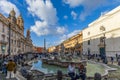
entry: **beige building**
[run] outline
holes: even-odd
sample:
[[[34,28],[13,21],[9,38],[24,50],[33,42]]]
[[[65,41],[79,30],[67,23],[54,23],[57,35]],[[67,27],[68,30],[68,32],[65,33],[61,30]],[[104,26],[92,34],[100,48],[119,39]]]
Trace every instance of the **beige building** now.
[[[49,53],[55,52],[56,48],[55,46],[51,46],[53,47],[49,47],[48,50]]]
[[[103,15],[102,15],[96,20],[89,24],[87,28],[86,28],[82,31],[83,33],[83,53],[92,54],[98,54],[110,56],[115,56],[116,52],[118,54],[120,54],[120,6],[118,6],[118,7],[107,13]]]
[[[61,51],[61,45],[57,45],[56,47],[55,45],[55,52],[60,53]]]
[[[65,48],[65,52],[68,53],[82,53],[82,30],[80,33],[68,39],[63,42]]]
[[[20,53],[24,53],[33,51],[32,50],[32,45],[33,47],[32,42],[30,35],[30,30],[27,30],[27,34],[25,38],[24,33],[24,21],[21,15],[20,15],[16,18],[15,14],[16,16],[16,14],[14,10],[14,9],[9,13],[9,17],[8,18],[4,17],[1,13],[0,16],[0,54],[5,54],[6,56],[9,52],[12,56],[13,55]]]

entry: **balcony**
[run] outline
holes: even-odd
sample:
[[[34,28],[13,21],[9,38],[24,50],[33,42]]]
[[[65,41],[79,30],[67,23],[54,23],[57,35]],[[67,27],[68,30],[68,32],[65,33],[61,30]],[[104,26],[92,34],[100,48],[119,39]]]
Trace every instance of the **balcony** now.
[[[3,40],[0,40],[0,44],[6,44],[9,43]]]

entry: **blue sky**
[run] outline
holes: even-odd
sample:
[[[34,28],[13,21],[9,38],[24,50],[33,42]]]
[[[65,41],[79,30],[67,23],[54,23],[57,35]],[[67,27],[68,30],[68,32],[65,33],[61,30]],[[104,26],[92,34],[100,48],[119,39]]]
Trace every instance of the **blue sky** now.
[[[115,8],[120,5],[120,0],[0,0],[0,13],[1,13],[7,17],[9,13],[12,9],[13,7],[16,12],[16,16],[20,15],[21,13],[24,20],[24,26],[25,30],[24,33],[26,36],[26,30],[29,29],[31,30],[31,38],[35,46],[43,46],[44,37],[46,39],[47,47],[59,44],[60,43],[66,39],[78,33],[83,29],[87,27],[88,24],[100,17],[101,14],[104,14]]]

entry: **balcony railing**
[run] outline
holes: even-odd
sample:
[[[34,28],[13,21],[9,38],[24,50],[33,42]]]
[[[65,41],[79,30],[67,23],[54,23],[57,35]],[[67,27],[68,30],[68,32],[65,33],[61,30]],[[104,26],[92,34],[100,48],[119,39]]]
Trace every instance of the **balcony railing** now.
[[[6,44],[9,43],[3,40],[0,40],[0,44]]]

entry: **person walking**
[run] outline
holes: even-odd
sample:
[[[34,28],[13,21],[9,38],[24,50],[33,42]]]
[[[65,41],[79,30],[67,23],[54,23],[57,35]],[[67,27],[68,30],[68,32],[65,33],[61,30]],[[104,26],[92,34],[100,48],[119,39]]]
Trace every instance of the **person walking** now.
[[[14,78],[15,76],[14,77],[14,72],[16,65],[15,63],[11,58],[8,62],[7,66],[6,64],[7,68],[7,74],[6,78],[9,79],[10,78]]]
[[[120,58],[118,58],[118,64],[120,67]]]
[[[111,55],[111,62],[113,65],[114,59]]]
[[[6,64],[7,66],[7,62],[4,58],[4,61],[2,65],[2,73],[6,75],[4,76],[7,76],[7,68]]]

